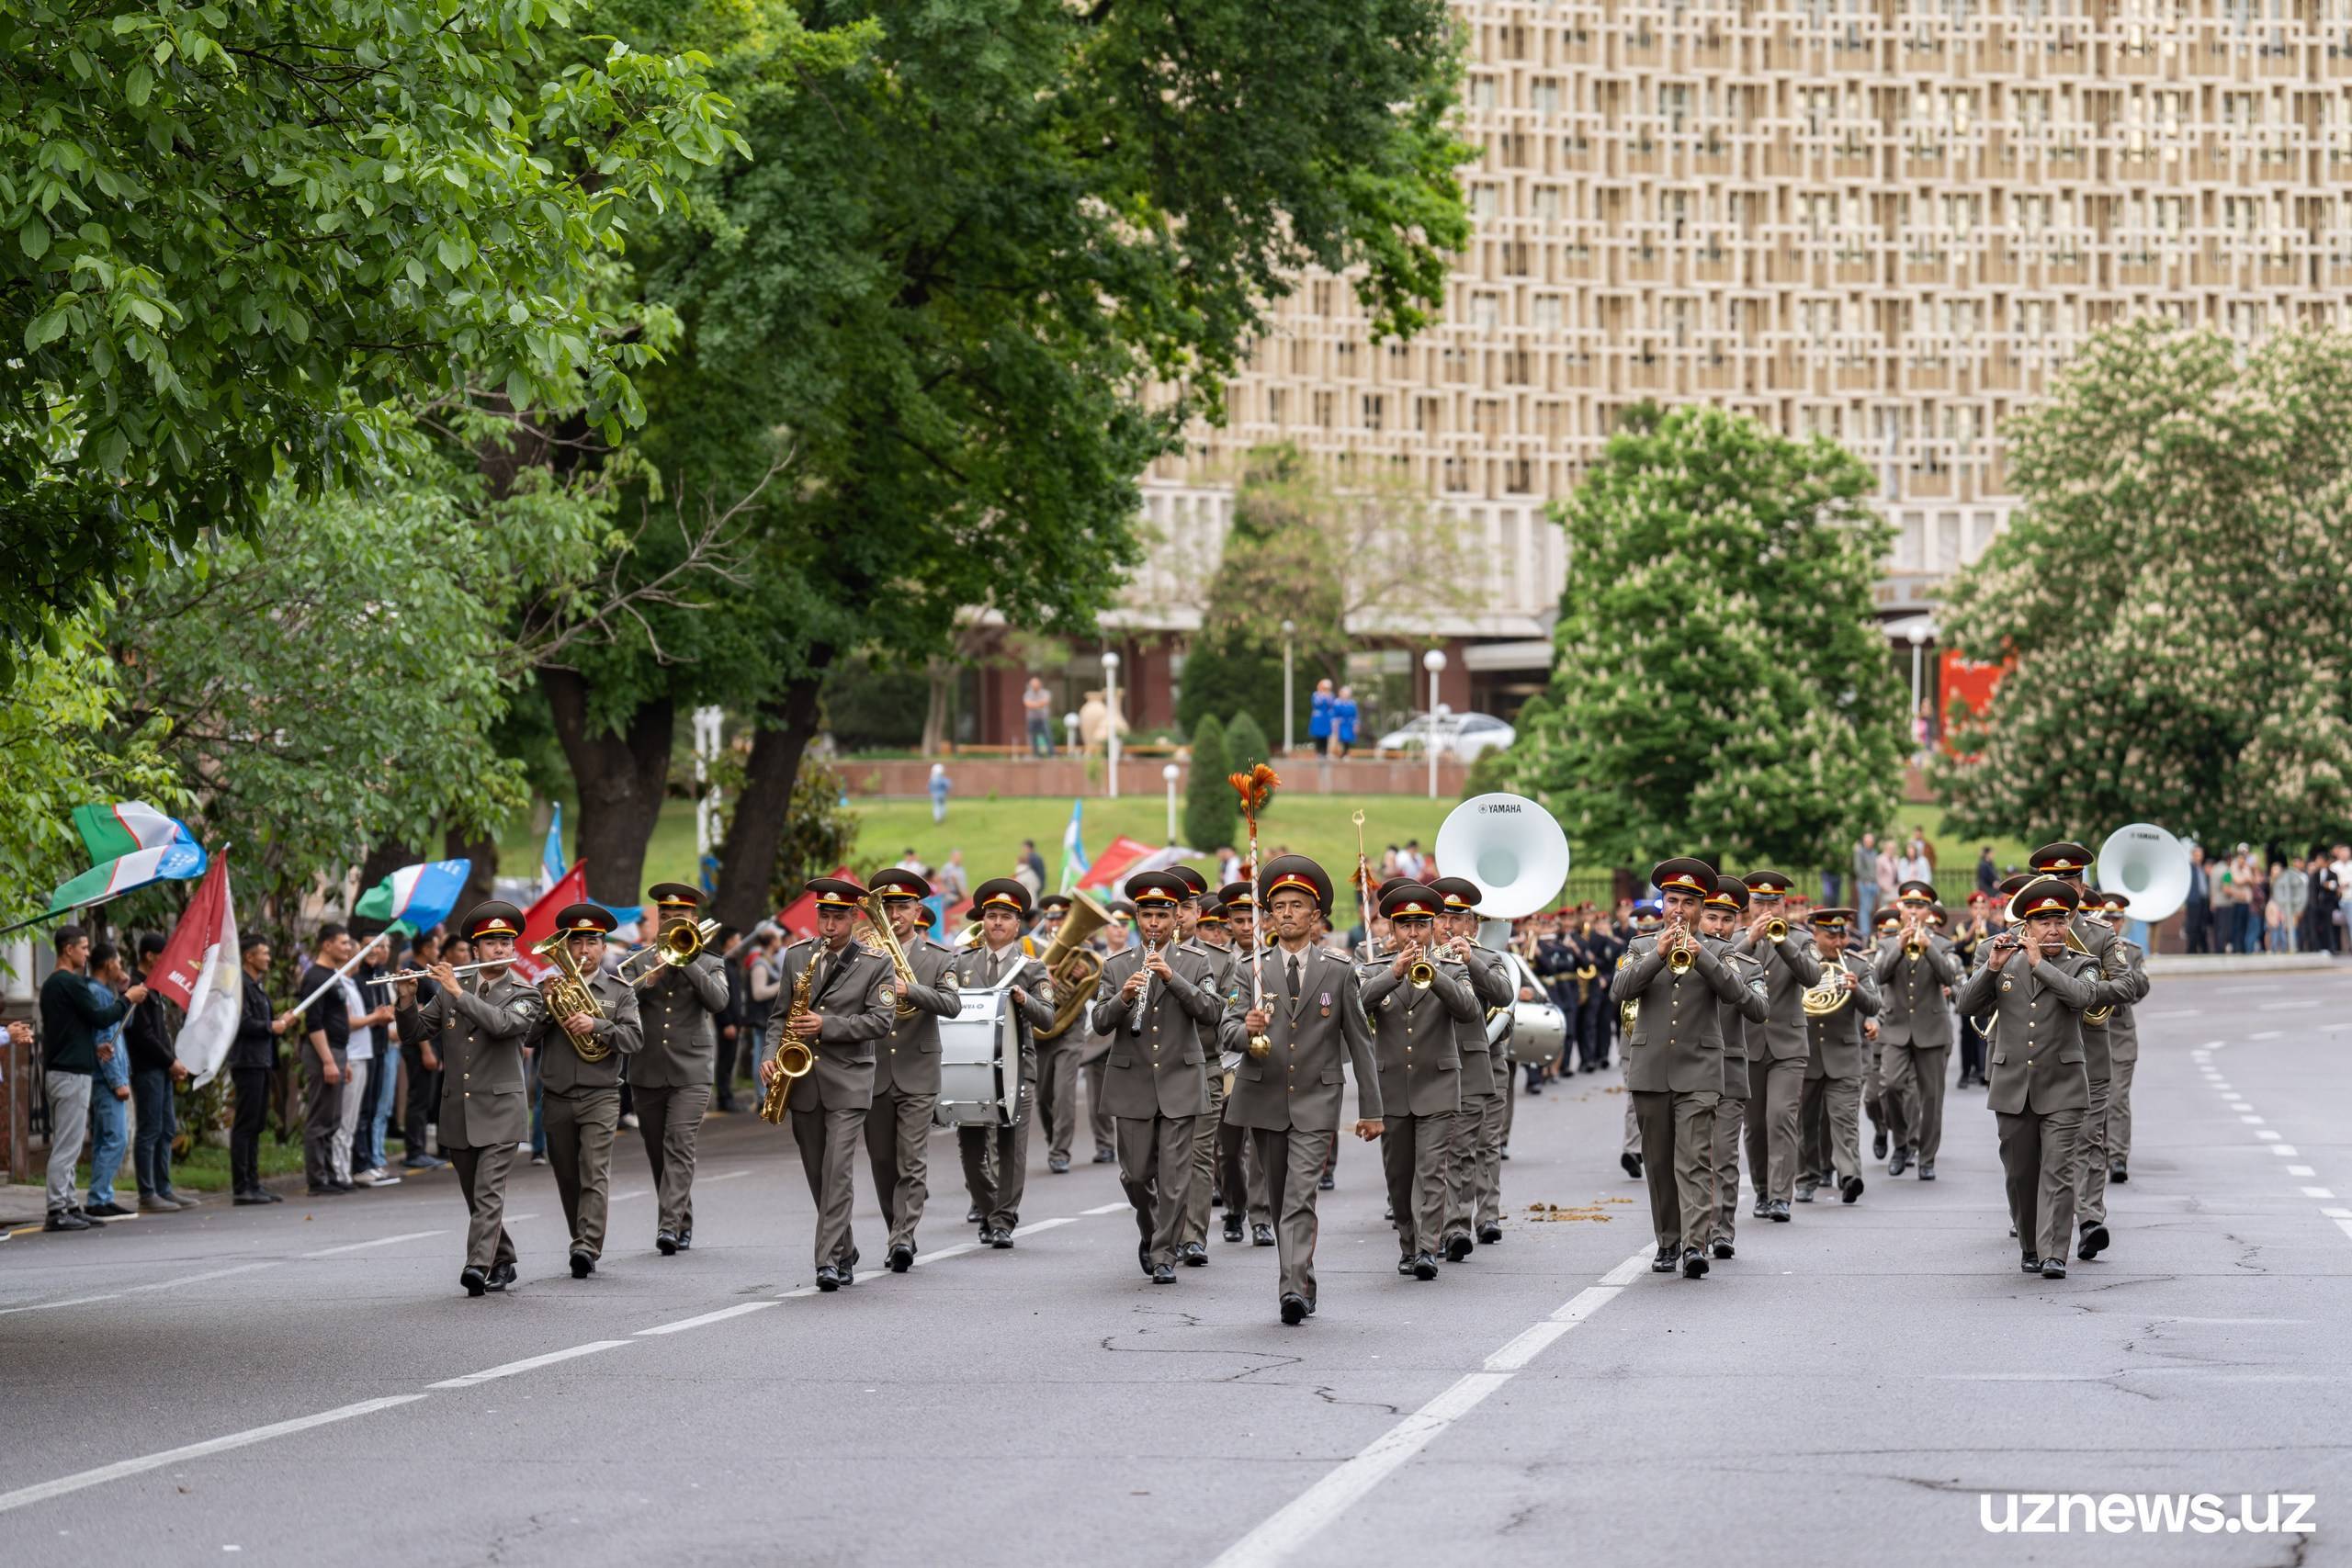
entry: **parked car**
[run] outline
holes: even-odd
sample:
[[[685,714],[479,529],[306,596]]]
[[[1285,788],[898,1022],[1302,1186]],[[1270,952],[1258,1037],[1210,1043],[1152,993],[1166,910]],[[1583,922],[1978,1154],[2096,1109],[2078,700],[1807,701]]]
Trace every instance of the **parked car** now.
[[[1510,747],[1516,736],[1512,726],[1492,716],[1472,713],[1442,715],[1438,720],[1437,743],[1441,755],[1453,755],[1466,763],[1475,761],[1487,750]],[[1422,752],[1430,742],[1431,721],[1430,715],[1420,715],[1406,725],[1380,737],[1375,744],[1380,750]]]

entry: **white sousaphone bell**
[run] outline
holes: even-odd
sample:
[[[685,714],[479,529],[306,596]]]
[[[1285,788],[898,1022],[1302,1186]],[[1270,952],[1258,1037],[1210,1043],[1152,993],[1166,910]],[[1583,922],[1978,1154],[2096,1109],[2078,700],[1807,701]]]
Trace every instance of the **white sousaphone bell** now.
[[[2097,881],[2101,889],[2126,893],[2130,899],[2127,913],[2132,919],[2153,923],[2167,918],[2184,906],[2190,886],[2189,852],[2176,836],[2154,824],[2135,823],[2117,829],[2104,840],[2097,862]]]
[[[1538,803],[1514,794],[1494,793],[1473,797],[1454,808],[1441,825],[1433,853],[1444,874],[1464,876],[1480,889],[1480,943],[1499,951],[1510,949],[1512,920],[1547,908],[1564,886],[1571,863],[1569,845],[1558,821]],[[1532,1061],[1555,1055],[1566,1041],[1566,1020],[1538,989],[1536,1002],[1521,1001],[1489,1017],[1487,1032],[1490,1043],[1511,1026],[1514,1060]]]

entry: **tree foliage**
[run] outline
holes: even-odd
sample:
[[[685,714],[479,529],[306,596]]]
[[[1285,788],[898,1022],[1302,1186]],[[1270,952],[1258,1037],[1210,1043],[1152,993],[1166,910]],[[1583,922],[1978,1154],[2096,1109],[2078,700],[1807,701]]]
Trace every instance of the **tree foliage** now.
[[[578,409],[613,433],[643,412],[632,379],[669,333],[663,315],[626,310],[612,279],[624,238],[674,203],[686,173],[740,147],[695,57],[616,48],[560,73],[546,66],[549,40],[570,41],[571,0],[9,0],[0,12],[0,690],[23,641],[111,585],[195,549],[204,529],[251,533],[281,475],[310,495],[351,479],[376,460],[390,432],[375,412],[394,399],[482,387],[512,405]]]
[[[1865,502],[1874,484],[1868,468],[1828,440],[1788,441],[1745,417],[1707,407],[1682,407],[1612,439],[1588,477],[1555,512],[1568,532],[1568,559],[1548,710],[1523,716],[1505,765],[1510,787],[1540,800],[1562,820],[1580,864],[1641,864],[1683,852],[1735,866],[1778,863],[1787,869],[1833,863],[1855,832],[1886,819],[1900,780],[1904,698],[1872,614],[1872,592],[1890,532]]]
[[[1250,714],[1242,712],[1236,714],[1225,729],[1224,741],[1228,771],[1246,770],[1260,762],[1271,762],[1274,761],[1271,745],[1264,731]]]
[[[2304,842],[2343,836],[2352,826],[2352,342],[2333,333],[2287,333],[2247,354],[2219,334],[2139,322],[2098,336],[2010,431],[2013,478],[2026,503],[1980,561],[1955,582],[1941,617],[1946,638],[1970,659],[2008,664],[1983,716],[1953,713],[1951,739],[1962,759],[1938,766],[1951,826],[1961,832],[2096,839],[2128,821],[2150,820],[2215,841]]]
[[[1227,778],[1232,770],[1228,761],[1223,726],[1211,715],[1193,729],[1189,742],[1190,759],[1182,818],[1186,844],[1198,851],[1208,853],[1233,842],[1238,799]]]

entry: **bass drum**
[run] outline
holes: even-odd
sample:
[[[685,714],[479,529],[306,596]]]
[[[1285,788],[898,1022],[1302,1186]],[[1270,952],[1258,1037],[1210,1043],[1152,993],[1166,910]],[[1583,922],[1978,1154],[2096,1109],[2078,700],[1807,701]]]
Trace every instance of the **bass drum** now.
[[[1022,1086],[1018,1028],[1008,989],[964,993],[960,1015],[940,1022],[941,1052],[940,1089],[934,1111],[934,1122],[944,1126],[1011,1126],[1017,1113]]]

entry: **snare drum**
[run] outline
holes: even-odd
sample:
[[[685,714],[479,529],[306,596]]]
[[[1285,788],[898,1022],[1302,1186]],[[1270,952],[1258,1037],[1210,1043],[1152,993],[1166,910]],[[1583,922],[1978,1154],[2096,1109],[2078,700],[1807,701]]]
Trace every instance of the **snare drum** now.
[[[934,1122],[944,1126],[1012,1126],[1020,1104],[1021,1069],[1018,1027],[1008,988],[963,993],[960,1015],[940,1023],[941,1055],[940,1090],[934,1108]]]

